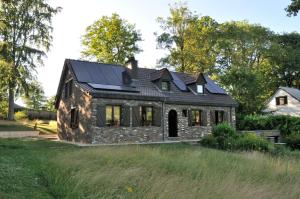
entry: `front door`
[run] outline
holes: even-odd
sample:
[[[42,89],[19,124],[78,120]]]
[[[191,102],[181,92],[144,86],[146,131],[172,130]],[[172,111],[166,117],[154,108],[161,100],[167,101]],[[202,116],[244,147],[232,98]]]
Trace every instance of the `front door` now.
[[[169,137],[177,137],[178,135],[177,117],[177,112],[174,110],[170,110],[169,114],[168,115],[168,121],[169,133]]]

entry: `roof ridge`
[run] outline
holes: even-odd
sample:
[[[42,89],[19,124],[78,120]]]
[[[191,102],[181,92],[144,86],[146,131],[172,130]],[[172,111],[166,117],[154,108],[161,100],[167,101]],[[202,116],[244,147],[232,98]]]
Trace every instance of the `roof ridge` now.
[[[68,58],[65,60],[75,61],[84,62],[98,64],[109,65],[121,67],[127,67],[125,65],[117,64],[112,64],[101,62],[96,61],[84,60],[74,59]]]

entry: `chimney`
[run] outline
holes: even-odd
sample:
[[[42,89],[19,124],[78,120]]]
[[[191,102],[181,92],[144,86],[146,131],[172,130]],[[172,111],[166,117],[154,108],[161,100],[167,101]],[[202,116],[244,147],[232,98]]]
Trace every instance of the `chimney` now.
[[[131,70],[129,72],[132,79],[137,79],[138,67],[138,61],[134,59],[136,58],[133,57],[131,57],[126,61],[125,66],[127,68]]]

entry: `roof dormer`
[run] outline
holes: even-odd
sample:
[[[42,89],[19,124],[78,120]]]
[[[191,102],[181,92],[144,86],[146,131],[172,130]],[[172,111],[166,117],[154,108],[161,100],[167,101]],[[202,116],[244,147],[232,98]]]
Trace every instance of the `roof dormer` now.
[[[200,73],[198,76],[189,82],[186,83],[187,85],[194,93],[199,94],[205,94],[205,86],[207,83],[207,82],[203,74],[204,73]]]
[[[160,90],[165,91],[170,91],[170,88],[171,82],[173,79],[172,75],[171,74],[167,68],[163,68],[163,69],[156,71],[150,74],[150,78],[151,80]]]

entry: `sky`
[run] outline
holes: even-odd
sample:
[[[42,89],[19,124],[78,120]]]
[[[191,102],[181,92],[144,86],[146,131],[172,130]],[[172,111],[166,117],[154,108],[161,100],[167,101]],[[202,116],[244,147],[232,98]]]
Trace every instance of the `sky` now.
[[[44,66],[39,68],[37,76],[45,91],[46,96],[52,96],[56,94],[57,88],[65,58],[80,59],[80,51],[83,49],[81,45],[81,37],[85,32],[86,27],[90,25],[98,19],[105,15],[110,15],[113,13],[117,13],[124,19],[130,23],[135,24],[137,29],[141,32],[143,41],[138,44],[144,51],[135,57],[139,62],[139,66],[153,68],[156,64],[158,59],[163,56],[164,52],[156,49],[156,45],[154,33],[160,30],[159,25],[156,21],[156,17],[167,17],[169,14],[169,5],[177,1],[165,0],[90,0],[49,0],[49,3],[54,6],[58,6],[62,7],[62,11],[53,18],[53,39],[52,46],[44,61]],[[290,2],[290,0],[194,0],[187,0],[187,4],[190,10],[195,12],[203,16],[207,14],[219,22],[242,20],[247,20],[251,23],[258,23],[278,33],[295,31],[300,32],[300,17],[287,17],[284,9]]]

